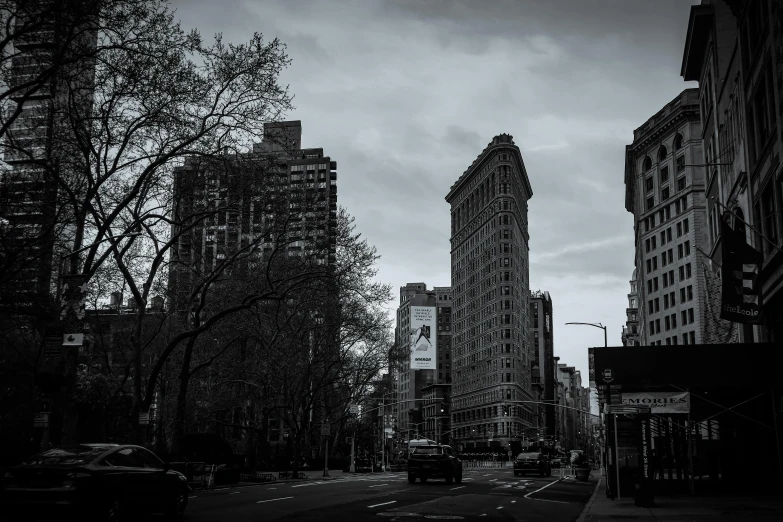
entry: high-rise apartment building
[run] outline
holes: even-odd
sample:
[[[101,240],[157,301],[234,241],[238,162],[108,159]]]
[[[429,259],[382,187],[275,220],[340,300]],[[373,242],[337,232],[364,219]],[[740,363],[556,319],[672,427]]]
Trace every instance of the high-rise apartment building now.
[[[440,415],[440,400],[449,401],[452,365],[451,333],[452,329],[451,314],[451,287],[435,287],[430,291],[424,282],[407,283],[400,290],[400,302],[396,312],[397,324],[395,329],[396,363],[394,370],[398,406],[392,409],[392,415],[396,416],[398,437],[408,440],[424,433],[428,420],[433,434],[435,429],[435,417]],[[412,329],[411,307],[426,307],[434,309],[437,327],[436,338],[436,360],[434,369],[416,369],[411,366],[410,353]],[[436,385],[437,396],[438,407],[425,408],[426,388]],[[439,429],[444,423],[438,423]]]
[[[699,113],[699,93],[697,89],[686,89],[634,132],[634,142],[626,147],[625,183],[626,187],[626,209],[634,215],[637,285],[639,300],[640,345],[683,344],[702,343],[707,316],[705,275],[702,266],[707,245],[705,186]]]
[[[691,7],[681,70],[683,80],[699,82],[699,109],[704,128],[701,136],[706,174],[708,240],[704,248],[709,262],[711,292],[707,304],[716,312],[710,323],[710,342],[783,342],[783,162],[779,159],[783,153],[783,0],[702,0],[701,4]],[[734,323],[720,319],[722,250],[721,229],[722,220],[745,238],[745,242],[761,253],[763,259],[755,281],[761,289],[761,325]]]
[[[322,264],[333,262],[335,256],[337,207],[336,162],[325,156],[321,148],[301,148],[301,121],[265,123],[263,141],[255,145],[252,152],[227,156],[220,161],[203,162],[196,158],[190,158],[175,172],[174,197],[178,225],[173,226],[173,233],[178,239],[173,252],[169,286],[174,300],[177,288],[190,289],[190,280],[208,273],[229,256],[253,244],[252,254],[258,259],[277,249],[283,249],[287,256],[305,255],[317,244],[319,249],[314,253]],[[181,231],[185,225],[189,230]]]
[[[533,356],[529,338],[529,292],[528,201],[532,196],[532,190],[520,151],[509,134],[502,134],[495,137],[452,186],[445,199],[451,205],[451,241],[453,373],[452,422],[453,437],[464,447],[477,448],[510,444],[512,437],[533,425],[533,410],[530,405],[513,401],[529,401],[532,397],[531,364]]]
[[[73,250],[73,217],[62,184],[77,192],[80,184],[71,182],[73,170],[81,159],[71,146],[80,123],[78,118],[68,119],[78,110],[86,123],[94,95],[94,53],[97,41],[97,31],[93,23],[95,14],[94,1],[57,2],[50,0],[17,1],[13,17],[8,19],[12,24],[4,35],[6,56],[0,69],[0,80],[5,90],[2,124],[5,132],[0,145],[4,162],[0,170],[0,311],[44,316],[51,312],[60,267],[56,256]]]
[[[628,295],[628,306],[626,310],[626,324],[622,330],[622,339],[623,346],[640,346],[639,335],[639,318],[638,301],[637,278],[637,271],[635,268],[630,283],[630,291]]]
[[[533,291],[530,297],[530,332],[532,339],[533,360],[532,365],[532,377],[534,385],[537,383],[542,391],[541,396],[543,402],[550,403],[545,405],[536,405],[539,411],[544,412],[537,425],[544,428],[540,430],[543,435],[549,436],[555,433],[555,415],[556,375],[554,359],[552,302],[549,292],[543,291]]]

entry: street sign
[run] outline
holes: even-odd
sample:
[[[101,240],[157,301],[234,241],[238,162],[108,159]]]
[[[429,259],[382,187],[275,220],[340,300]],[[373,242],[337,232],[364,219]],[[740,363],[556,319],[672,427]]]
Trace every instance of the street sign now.
[[[330,424],[326,423],[322,423],[321,426],[321,435],[324,436],[329,436],[330,434]]]
[[[145,412],[140,412],[139,415],[139,424],[142,425],[148,425],[149,423],[149,411]]]
[[[603,378],[606,383],[610,383],[614,380],[611,369],[608,368],[603,370]]]
[[[34,416],[34,427],[47,427],[49,423],[49,413],[41,412],[43,413],[36,413]]]
[[[359,406],[355,404],[350,404],[349,407],[349,412],[352,414],[358,414],[359,412]]]
[[[63,333],[63,339],[62,344],[65,346],[82,346],[84,339],[84,333]]]

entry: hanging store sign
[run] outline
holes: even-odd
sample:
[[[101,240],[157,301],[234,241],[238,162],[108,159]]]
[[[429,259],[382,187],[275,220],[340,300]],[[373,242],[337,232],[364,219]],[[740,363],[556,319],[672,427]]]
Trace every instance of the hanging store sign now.
[[[761,270],[762,254],[747,244],[744,232],[736,228],[732,228],[724,217],[721,221],[722,257],[722,293],[721,318],[738,323],[751,324],[759,324],[763,323],[761,288],[759,275]]]
[[[636,393],[622,393],[622,405],[627,406],[649,406],[652,414],[669,413],[688,413],[690,410],[690,394],[687,392],[640,392]]]
[[[437,358],[436,351],[437,347],[436,324],[436,307],[430,307],[412,306],[410,310],[411,317],[410,320],[411,327],[410,348],[410,368],[414,370],[425,369],[435,369]]]

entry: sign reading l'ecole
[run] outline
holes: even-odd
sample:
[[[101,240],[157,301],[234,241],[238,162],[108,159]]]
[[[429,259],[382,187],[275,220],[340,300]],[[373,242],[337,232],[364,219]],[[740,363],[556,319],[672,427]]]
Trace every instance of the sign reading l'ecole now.
[[[688,413],[690,409],[690,394],[687,392],[639,392],[635,393],[622,393],[622,405],[639,405],[650,406],[652,413]]]

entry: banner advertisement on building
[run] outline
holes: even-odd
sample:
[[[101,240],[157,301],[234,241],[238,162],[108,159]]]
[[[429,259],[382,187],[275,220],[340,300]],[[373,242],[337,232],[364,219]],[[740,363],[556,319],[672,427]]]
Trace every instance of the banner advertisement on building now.
[[[750,246],[746,243],[744,232],[731,227],[724,217],[721,222],[722,264],[721,270],[722,288],[721,318],[737,323],[754,324],[762,324],[762,317],[761,286],[759,280],[762,258],[761,253]]]
[[[411,306],[410,311],[411,337],[410,340],[410,366],[412,370],[425,369],[436,369],[436,363],[437,359],[436,350],[437,337],[436,332],[436,307],[431,307]]]
[[[631,406],[635,405],[650,406],[650,410],[652,414],[670,413],[688,413],[690,409],[690,394],[687,392],[640,392],[636,393],[622,393],[622,404]]]

